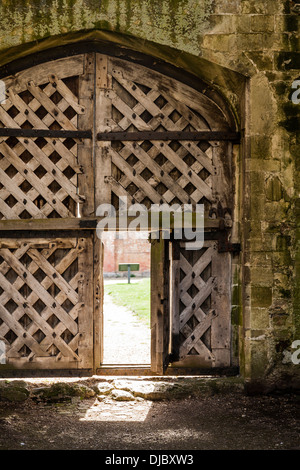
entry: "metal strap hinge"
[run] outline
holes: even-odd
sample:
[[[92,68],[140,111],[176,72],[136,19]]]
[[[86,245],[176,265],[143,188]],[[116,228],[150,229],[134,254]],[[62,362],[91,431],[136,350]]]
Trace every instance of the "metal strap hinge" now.
[[[35,129],[10,128],[0,128],[0,137],[8,137],[39,138],[63,138],[86,139],[92,139],[92,132],[89,130],[67,130]]]
[[[232,243],[227,240],[218,240],[218,252],[221,253],[230,252],[235,254],[239,254],[241,250],[241,244],[239,243]]]
[[[149,131],[121,132],[103,132],[97,134],[97,140],[102,141],[138,141],[153,140],[166,141],[170,140],[205,141],[230,141],[239,143],[241,138],[240,133],[231,131]]]

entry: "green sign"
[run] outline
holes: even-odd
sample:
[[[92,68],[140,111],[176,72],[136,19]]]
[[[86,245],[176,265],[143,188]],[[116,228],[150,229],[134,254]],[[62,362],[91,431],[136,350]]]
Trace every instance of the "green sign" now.
[[[139,264],[137,263],[123,263],[119,264],[119,271],[128,271],[128,268],[130,268],[130,271],[139,271]]]

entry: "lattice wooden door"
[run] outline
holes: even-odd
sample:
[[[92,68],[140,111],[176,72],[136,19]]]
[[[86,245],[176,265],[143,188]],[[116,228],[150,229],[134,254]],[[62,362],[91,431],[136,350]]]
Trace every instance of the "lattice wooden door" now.
[[[218,253],[218,242],[214,240],[206,240],[201,250],[190,251],[185,249],[184,242],[174,242],[178,245],[173,248],[174,258],[173,256],[172,274],[177,285],[172,295],[173,307],[173,320],[172,324],[173,348],[177,361],[181,361],[188,367],[229,367],[231,362],[230,299],[230,280],[228,268],[230,264],[230,253]]]
[[[6,343],[6,363],[3,369],[59,369],[80,370],[92,373],[94,365],[93,332],[93,234],[80,230],[80,217],[92,214],[93,202],[92,142],[93,112],[94,63],[93,54],[83,54],[77,56],[49,62],[27,69],[5,79],[7,98],[0,106],[0,216],[1,222],[0,261],[0,340]]]
[[[216,180],[220,179],[223,166],[217,161],[224,156],[220,149],[220,143],[206,140],[191,140],[191,136],[180,141],[180,133],[190,134],[194,131],[205,131],[213,129],[228,130],[228,125],[221,111],[211,100],[187,86],[151,70],[117,59],[109,59],[104,71],[105,88],[98,90],[98,104],[99,114],[96,121],[102,141],[98,146],[104,150],[99,153],[97,174],[99,179],[107,183],[100,193],[99,200],[117,204],[118,197],[127,196],[129,201],[145,204],[148,208],[152,203],[185,204],[204,203],[208,206],[220,204],[224,207],[228,207],[228,195],[225,188],[228,183],[228,176],[225,177],[222,190],[216,199]],[[177,138],[169,138],[172,133],[179,133]],[[104,142],[106,138],[115,139],[110,142]],[[106,113],[102,113],[104,102]],[[108,136],[114,133],[114,137]]]
[[[152,250],[153,254],[164,253],[162,261],[152,263],[152,332],[152,366],[154,371],[164,371],[171,351],[183,361],[197,358],[199,364],[224,365],[228,363],[230,344],[226,331],[230,330],[229,310],[230,286],[224,279],[229,279],[230,255],[215,249],[220,221],[232,219],[231,140],[236,138],[226,113],[208,89],[197,91],[180,81],[138,64],[96,53],[87,53],[42,64],[5,78],[8,99],[0,105],[0,230],[5,240],[1,246],[0,271],[1,283],[0,336],[9,344],[9,363],[16,367],[53,369],[60,368],[91,369],[101,363],[101,321],[96,309],[101,310],[101,270],[95,261],[99,244],[95,237],[96,209],[100,204],[111,203],[119,210],[119,197],[128,197],[128,204],[141,203],[149,209],[152,204],[204,204],[207,215],[206,232],[214,231],[203,251],[189,253],[182,240],[179,258],[170,256],[161,240]],[[179,250],[179,241],[173,244],[173,254]],[[67,265],[74,255],[72,269]],[[90,351],[97,344],[98,352]]]
[[[152,204],[190,204],[195,208],[195,204],[204,204],[210,222],[215,218],[232,219],[231,143],[218,139],[218,135],[225,134],[230,128],[226,116],[212,98],[194,90],[186,85],[152,70],[118,59],[100,56],[98,81],[103,85],[98,89],[97,104],[99,111],[97,118],[98,146],[96,178],[99,189],[96,193],[97,203],[108,202],[119,208],[119,198],[127,197],[128,204],[141,203],[149,209]],[[180,256],[171,259],[172,269],[168,271],[167,265],[152,263],[152,278],[155,289],[152,306],[153,354],[155,364],[154,369],[162,371],[167,363],[166,346],[169,342],[167,325],[172,325],[172,339],[169,349],[177,364],[199,367],[224,367],[230,364],[230,253],[218,253],[218,241],[206,241],[203,250],[188,251],[184,242],[173,241],[173,254],[177,251]],[[172,272],[169,297],[160,290],[165,284],[165,272]],[[156,244],[151,251],[155,254],[161,247]],[[210,239],[209,224],[206,228],[206,238]],[[165,304],[170,306],[167,321]],[[100,113],[105,106],[105,115]],[[159,303],[156,298],[160,292]],[[219,236],[215,231],[214,238]]]
[[[87,69],[84,56],[60,60],[35,67],[5,80],[7,88],[7,99],[0,107],[0,128],[11,129],[11,136],[3,136],[0,140],[0,219],[63,218],[77,217],[86,196],[83,192],[85,188],[84,183],[86,178],[82,175],[86,164],[84,149],[88,144],[73,136],[78,130],[91,125],[88,120],[91,115],[91,106],[86,106],[86,81]],[[67,135],[66,138],[48,138],[43,136],[51,135],[51,131]],[[33,128],[39,130],[36,138],[26,137]]]
[[[92,282],[87,277],[85,265],[86,257],[92,258],[92,246],[91,237],[86,238],[71,238],[63,239],[49,238],[35,240],[31,239],[2,239],[0,247],[0,336],[7,344],[7,364],[15,368],[29,369],[78,369],[90,369],[93,365],[93,350],[92,346],[93,318],[89,311]]]

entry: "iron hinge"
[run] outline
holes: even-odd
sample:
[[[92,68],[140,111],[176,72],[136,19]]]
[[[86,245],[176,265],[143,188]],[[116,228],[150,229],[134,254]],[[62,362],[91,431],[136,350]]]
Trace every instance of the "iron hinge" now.
[[[241,136],[239,132],[227,131],[151,131],[138,131],[132,132],[122,131],[120,132],[102,132],[97,134],[97,139],[100,141],[131,141],[158,140],[162,141],[175,140],[201,141],[205,140],[220,141],[231,141],[236,143],[240,143]]]
[[[218,252],[221,253],[230,252],[234,254],[239,254],[241,250],[241,244],[239,243],[232,243],[227,240],[218,240]]]

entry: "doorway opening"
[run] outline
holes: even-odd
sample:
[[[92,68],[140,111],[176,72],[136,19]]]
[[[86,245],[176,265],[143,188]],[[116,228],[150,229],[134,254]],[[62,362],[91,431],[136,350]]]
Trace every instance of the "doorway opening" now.
[[[233,144],[240,140],[231,114],[216,91],[200,83],[193,89],[194,80],[179,81],[178,71],[171,70],[165,75],[145,61],[143,66],[129,54],[126,60],[93,51],[43,63],[19,72],[17,81],[6,78],[8,98],[4,107],[0,105],[2,124],[0,198],[1,213],[3,217],[0,253],[1,274],[0,299],[0,333],[9,343],[7,370],[14,374],[19,369],[83,373],[92,374],[101,365],[151,365],[151,373],[163,375],[169,366],[185,368],[226,368],[231,366],[234,349],[231,319],[232,258],[238,249],[235,206]],[[205,251],[188,250],[184,240],[172,238],[170,243],[163,238],[161,228],[157,239],[143,240],[148,252],[148,268],[142,266],[140,240],[124,239],[121,235],[105,242],[104,251],[100,239],[93,232],[99,216],[98,207],[109,204],[119,215],[121,198],[128,198],[132,205],[179,207],[205,205]],[[105,301],[103,314],[103,283],[112,292],[114,286],[130,289],[129,300],[137,300],[135,289],[148,279],[150,327],[147,334],[139,330],[140,322],[134,307],[122,304],[121,293],[109,294],[112,303]],[[113,304],[133,312],[131,321],[120,315],[127,329],[120,332],[121,320],[112,318]],[[129,284],[126,271],[120,272],[119,264],[139,264],[139,271],[132,271]],[[106,263],[112,245],[122,246],[123,259],[118,248],[110,257],[112,271],[107,270]],[[144,344],[147,356],[142,356],[139,347]],[[129,335],[128,328],[131,323],[136,336]]]
[[[103,264],[104,291],[103,304],[103,349],[102,366],[120,366],[127,365],[150,366],[151,362],[150,300],[150,256],[151,246],[147,239],[149,235],[145,232],[136,232],[132,233],[124,232],[107,232],[103,238],[104,251]]]

